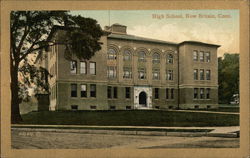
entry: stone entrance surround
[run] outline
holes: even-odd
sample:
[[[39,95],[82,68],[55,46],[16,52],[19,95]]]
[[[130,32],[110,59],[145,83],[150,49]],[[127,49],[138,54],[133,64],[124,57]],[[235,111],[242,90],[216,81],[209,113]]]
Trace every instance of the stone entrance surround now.
[[[134,86],[134,109],[152,109],[152,87],[148,86]],[[146,104],[146,106],[140,105],[139,102],[139,95],[141,92],[145,92],[147,97]]]

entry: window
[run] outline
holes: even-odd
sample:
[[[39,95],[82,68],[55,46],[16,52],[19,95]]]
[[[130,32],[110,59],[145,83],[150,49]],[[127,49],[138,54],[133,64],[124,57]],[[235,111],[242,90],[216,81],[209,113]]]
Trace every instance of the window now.
[[[155,53],[153,54],[153,58],[152,62],[155,63],[160,63],[160,55],[157,53]]]
[[[77,72],[77,62],[75,61],[71,61],[70,64],[70,71],[72,74],[76,74]]]
[[[81,85],[81,97],[87,97],[87,86],[85,85]]]
[[[116,73],[117,75],[116,71],[116,67],[112,66],[108,66],[108,71],[107,69],[108,73],[107,71],[108,77],[109,78],[116,78]]]
[[[116,98],[118,97],[117,92],[117,87],[113,87],[113,94],[114,92],[113,97]]]
[[[131,59],[131,55],[130,51],[126,50],[124,52],[124,58],[123,56],[124,61],[130,61]]]
[[[155,88],[154,91],[155,89],[155,96],[154,94],[155,98],[155,99],[159,99],[159,88]]]
[[[166,88],[166,99],[169,99],[169,90],[170,89]]]
[[[210,70],[206,70],[206,80],[210,80],[211,79],[211,75]]]
[[[167,59],[167,63],[169,64],[173,64],[173,55],[172,54],[168,54]]]
[[[90,109],[95,110],[96,108],[96,106],[92,106],[94,105],[90,106]]]
[[[160,70],[159,69],[155,69],[154,71],[153,69],[153,80],[159,80],[160,78]]]
[[[200,61],[204,62],[204,52],[202,50],[200,53]]]
[[[126,106],[126,110],[131,110],[133,108],[130,106]]]
[[[110,110],[115,110],[117,108],[114,106],[110,106]]]
[[[96,63],[94,62],[90,62],[90,74],[95,75],[96,75]]]
[[[206,91],[206,99],[210,99],[210,88],[207,88]]]
[[[200,69],[200,80],[204,80],[204,69]]]
[[[171,89],[171,99],[174,99],[174,89]]]
[[[125,87],[125,98],[130,98],[130,87]]]
[[[198,61],[198,51],[194,50],[193,53],[193,59],[194,61]]]
[[[144,68],[140,68],[138,71],[138,78],[141,79],[146,79],[146,69]]]
[[[77,97],[77,84],[71,84],[71,97]]]
[[[206,62],[210,62],[210,52],[206,52]]]
[[[194,69],[194,80],[198,80],[198,69]]]
[[[200,99],[204,99],[204,88],[200,88]]]
[[[169,80],[173,80],[173,70],[167,70],[167,74],[166,79]]]
[[[132,78],[132,68],[130,67],[124,67],[123,70],[123,74],[124,72],[123,77],[124,78]]]
[[[78,105],[71,105],[71,110],[78,110]]]
[[[116,56],[117,54],[115,50],[111,48],[108,50],[108,59],[111,60],[116,60]]]
[[[198,99],[198,88],[194,88],[194,99]]]
[[[92,84],[90,86],[90,97],[96,97],[96,85]]]
[[[144,51],[140,51],[139,54],[139,56],[138,61],[141,62],[146,62],[146,53]]]
[[[80,74],[86,74],[86,70],[87,66],[86,68],[86,62],[82,61],[80,63]]]
[[[108,98],[112,98],[112,88],[113,87],[109,86],[107,88],[107,96]]]

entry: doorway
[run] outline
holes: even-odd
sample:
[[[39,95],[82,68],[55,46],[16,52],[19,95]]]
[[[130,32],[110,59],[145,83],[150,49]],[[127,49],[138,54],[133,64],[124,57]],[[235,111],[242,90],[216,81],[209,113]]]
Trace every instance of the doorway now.
[[[147,107],[147,95],[144,91],[140,93],[139,96],[139,105],[144,106],[142,107]]]

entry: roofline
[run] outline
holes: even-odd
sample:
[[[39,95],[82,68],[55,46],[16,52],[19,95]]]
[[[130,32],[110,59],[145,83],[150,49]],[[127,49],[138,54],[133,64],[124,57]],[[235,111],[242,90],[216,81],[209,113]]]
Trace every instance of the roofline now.
[[[217,48],[221,46],[221,45],[207,43],[196,41],[184,41],[178,44],[178,46],[180,46],[184,44],[196,44],[210,46],[217,47]]]
[[[142,38],[146,38],[144,39],[137,40],[135,39],[129,39],[117,37],[113,37],[107,36],[107,38],[119,39],[120,40],[135,41],[140,41],[144,42],[153,43],[164,44],[173,45],[177,46],[179,44],[177,43],[172,42],[162,41],[160,40],[147,38],[138,36],[131,35],[129,36],[132,36]],[[120,34],[123,35],[128,35],[130,34]],[[153,41],[148,41],[151,40]]]

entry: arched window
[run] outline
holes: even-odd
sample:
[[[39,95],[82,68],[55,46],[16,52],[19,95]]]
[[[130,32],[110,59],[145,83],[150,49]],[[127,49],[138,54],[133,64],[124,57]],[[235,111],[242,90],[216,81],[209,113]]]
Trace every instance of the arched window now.
[[[129,50],[125,50],[124,52],[124,56],[123,57],[124,61],[130,61],[131,59],[131,54]]]
[[[139,56],[138,61],[145,62],[146,62],[146,53],[144,51],[140,51],[139,54]]]
[[[108,51],[108,59],[111,60],[116,60],[117,54],[117,52],[112,48],[111,47]]]
[[[168,54],[167,59],[167,63],[172,64],[173,64],[173,55],[172,54]]]
[[[152,59],[153,63],[160,63],[160,55],[158,53],[154,53],[153,56],[153,61]]]

